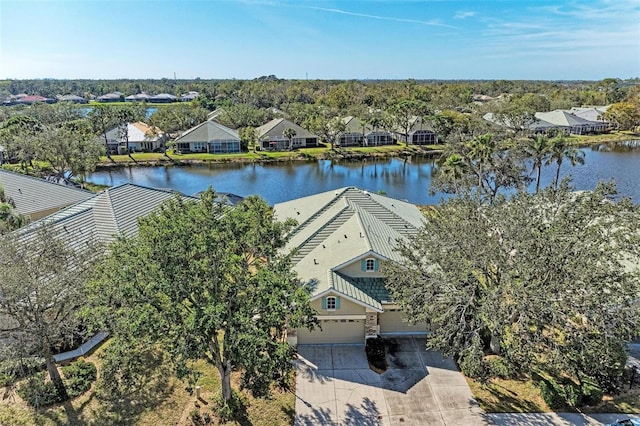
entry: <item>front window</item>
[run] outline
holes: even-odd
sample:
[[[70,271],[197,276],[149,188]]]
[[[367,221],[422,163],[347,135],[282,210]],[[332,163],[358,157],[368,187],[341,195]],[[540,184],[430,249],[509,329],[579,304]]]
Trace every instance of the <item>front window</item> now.
[[[373,259],[368,259],[366,260],[365,269],[367,271],[375,271],[375,260]]]
[[[326,303],[327,309],[328,310],[335,310],[336,308],[336,298],[334,297],[327,297]]]

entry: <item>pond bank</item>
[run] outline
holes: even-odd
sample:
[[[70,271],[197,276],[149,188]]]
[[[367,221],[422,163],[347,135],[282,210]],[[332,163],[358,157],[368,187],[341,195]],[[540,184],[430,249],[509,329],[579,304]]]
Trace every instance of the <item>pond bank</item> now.
[[[106,170],[114,168],[131,167],[180,166],[209,165],[214,164],[267,164],[271,163],[312,162],[320,160],[333,160],[358,161],[370,159],[410,158],[416,156],[423,158],[433,158],[440,154],[442,150],[416,147],[398,149],[369,152],[352,151],[348,149],[339,149],[310,153],[302,151],[297,152],[261,153],[248,153],[237,156],[229,156],[214,154],[184,154],[180,155],[174,154],[137,154],[112,156],[111,160],[105,158],[97,165],[96,170]]]

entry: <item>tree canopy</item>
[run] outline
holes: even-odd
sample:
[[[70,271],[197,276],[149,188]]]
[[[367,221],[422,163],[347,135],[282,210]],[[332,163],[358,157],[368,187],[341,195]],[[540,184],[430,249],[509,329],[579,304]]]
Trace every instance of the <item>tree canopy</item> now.
[[[432,331],[428,338],[428,346],[455,357],[468,375],[479,377],[495,374],[489,368],[484,355],[496,353],[520,375],[543,370],[559,376],[568,375],[576,381],[593,380],[606,390],[615,387],[624,366],[624,343],[640,335],[640,272],[637,265],[640,258],[640,209],[627,199],[618,199],[613,184],[601,184],[592,192],[573,192],[566,183],[558,189],[551,187],[534,194],[519,192],[509,198],[500,195],[492,204],[480,203],[469,196],[456,197],[444,202],[427,216],[426,226],[409,242],[400,242],[399,251],[407,261],[388,265],[388,283],[394,298],[412,321],[430,323]]]
[[[262,199],[253,195],[232,208],[218,202],[218,196],[209,188],[198,201],[175,198],[144,219],[140,219],[138,235],[132,238],[121,238],[110,247],[110,256],[99,268],[96,280],[91,285],[87,318],[93,318],[95,325],[136,344],[159,344],[169,352],[176,363],[178,374],[188,374],[191,360],[204,359],[217,368],[221,376],[223,400],[228,403],[232,397],[230,375],[234,369],[242,374],[242,386],[260,396],[268,394],[271,383],[287,387],[293,349],[285,340],[285,328],[314,324],[313,312],[309,305],[309,290],[300,284],[290,265],[290,257],[279,252],[285,242],[284,235],[293,222],[275,222],[272,211]]]
[[[54,347],[76,333],[79,322],[77,313],[85,301],[85,287],[87,279],[93,271],[93,263],[97,258],[97,246],[90,244],[82,247],[82,251],[72,248],[56,235],[56,231],[50,225],[42,225],[26,234],[15,233],[3,236],[0,246],[0,316],[2,320],[0,328],[0,338],[12,348],[12,353],[18,357],[36,355],[44,358],[50,377],[62,398],[66,397],[66,391],[53,358]]]

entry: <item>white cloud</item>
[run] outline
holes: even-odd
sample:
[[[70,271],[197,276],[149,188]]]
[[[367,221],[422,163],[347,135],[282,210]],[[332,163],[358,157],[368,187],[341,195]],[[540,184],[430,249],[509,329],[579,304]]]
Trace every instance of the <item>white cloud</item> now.
[[[454,15],[454,19],[464,19],[475,16],[476,14],[475,12],[471,11],[459,11]]]
[[[312,6],[305,6],[307,8],[326,12],[346,15],[379,20],[385,20],[397,22],[412,23],[431,26],[437,26],[457,29],[457,27],[450,25],[440,23],[434,20],[427,21],[421,20],[402,18],[387,16],[375,15],[352,12],[347,11],[339,9],[327,8]]]

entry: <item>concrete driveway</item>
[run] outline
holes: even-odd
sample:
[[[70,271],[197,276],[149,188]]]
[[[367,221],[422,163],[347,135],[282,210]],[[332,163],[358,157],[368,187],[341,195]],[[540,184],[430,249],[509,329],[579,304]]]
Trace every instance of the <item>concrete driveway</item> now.
[[[399,348],[394,357],[390,357],[388,370],[380,375],[369,369],[363,345],[301,345],[298,349],[299,357],[297,371],[296,404],[296,425],[457,425],[465,424],[480,425],[488,423],[474,399],[464,378],[457,370],[452,360],[446,359],[439,353],[425,350],[425,338],[411,338],[397,338]]]

